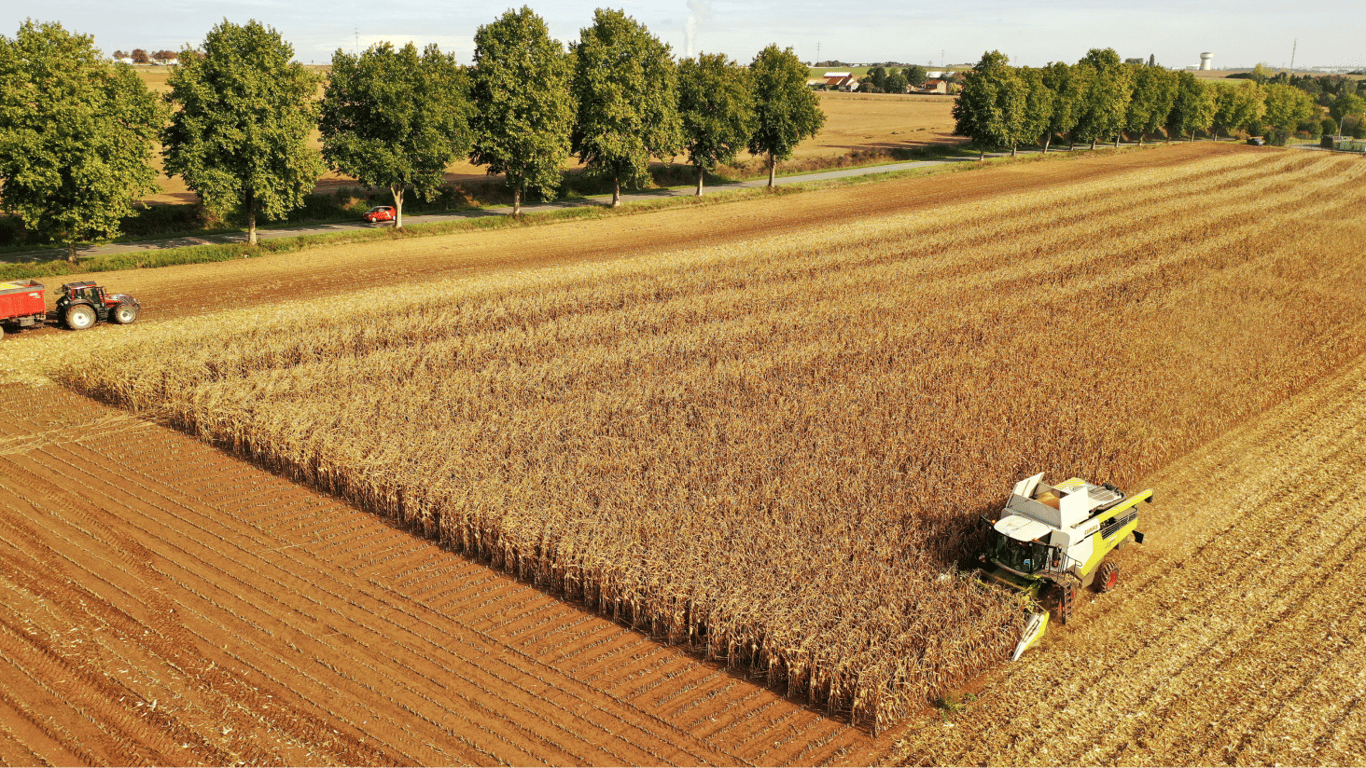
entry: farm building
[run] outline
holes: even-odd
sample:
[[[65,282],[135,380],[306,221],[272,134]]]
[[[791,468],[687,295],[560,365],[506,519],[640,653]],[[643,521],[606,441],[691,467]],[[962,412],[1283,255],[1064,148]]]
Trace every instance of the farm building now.
[[[826,72],[818,82],[828,90],[849,91],[854,91],[858,89],[859,83],[850,72]]]

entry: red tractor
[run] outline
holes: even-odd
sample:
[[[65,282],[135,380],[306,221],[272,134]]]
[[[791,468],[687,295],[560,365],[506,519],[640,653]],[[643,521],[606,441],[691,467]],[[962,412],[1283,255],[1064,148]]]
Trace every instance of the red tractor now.
[[[88,281],[63,284],[52,318],[73,330],[83,330],[100,321],[128,324],[136,320],[140,310],[140,303],[129,295],[106,293],[103,287]],[[44,286],[32,280],[0,281],[0,338],[6,329],[13,330],[43,325],[49,320],[49,314],[45,311]]]
[[[135,321],[140,310],[140,302],[126,294],[108,294],[102,286],[89,281],[66,283],[61,288],[62,295],[56,301],[55,316],[72,330],[82,330],[90,327],[98,321],[104,321],[127,325]]]

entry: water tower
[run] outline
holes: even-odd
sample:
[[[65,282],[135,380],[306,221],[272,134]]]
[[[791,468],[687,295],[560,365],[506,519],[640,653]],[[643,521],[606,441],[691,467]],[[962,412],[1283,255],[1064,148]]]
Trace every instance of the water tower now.
[[[1212,70],[1212,66],[1213,52],[1204,52],[1199,55],[1201,60],[1199,69],[1202,71],[1207,71]]]

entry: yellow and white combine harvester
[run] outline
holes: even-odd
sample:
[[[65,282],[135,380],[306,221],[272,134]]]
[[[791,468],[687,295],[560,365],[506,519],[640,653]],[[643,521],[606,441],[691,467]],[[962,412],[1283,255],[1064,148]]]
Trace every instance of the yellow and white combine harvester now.
[[[1027,627],[1012,656],[1015,660],[1043,637],[1051,614],[1040,604],[1046,600],[1054,604],[1058,619],[1065,624],[1071,616],[1079,590],[1093,585],[1103,592],[1113,589],[1119,578],[1119,565],[1106,556],[1133,540],[1142,545],[1145,534],[1138,532],[1138,504],[1152,501],[1153,492],[1150,488],[1130,497],[1111,484],[1096,485],[1074,477],[1052,487],[1043,481],[1042,472],[1017,483],[998,520],[982,519],[993,527],[988,550],[980,555],[979,577],[986,583],[1000,585],[1026,596],[1028,609]]]

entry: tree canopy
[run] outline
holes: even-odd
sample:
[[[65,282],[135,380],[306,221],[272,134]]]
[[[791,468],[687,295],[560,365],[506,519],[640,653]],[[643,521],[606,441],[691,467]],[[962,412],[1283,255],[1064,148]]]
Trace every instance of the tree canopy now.
[[[816,134],[825,124],[825,116],[814,93],[806,87],[808,69],[789,48],[782,50],[772,43],[756,55],[751,65],[756,103],[756,129],[748,143],[749,153],[756,155],[767,154],[769,159],[769,187],[774,186],[777,162],[789,158],[799,142]]]
[[[1224,82],[1214,83],[1215,114],[1213,120],[1214,127],[1232,135],[1234,132],[1260,122],[1265,110],[1262,88],[1255,83],[1240,85]]]
[[[987,148],[1001,146],[1015,147],[1024,136],[1028,86],[1008,64],[1008,58],[998,51],[986,52],[972,70],[964,74],[961,91],[953,108],[956,125],[955,133],[969,137],[984,157]]]
[[[472,143],[467,82],[463,69],[433,43],[420,56],[412,42],[397,51],[386,41],[356,56],[337,50],[332,57],[332,72],[321,105],[322,156],[333,169],[353,177],[368,187],[388,187],[393,197],[396,213],[395,227],[403,227],[403,195],[408,184],[424,199],[430,199],[443,182],[446,166],[469,153]]]
[[[1130,74],[1132,86],[1131,96],[1126,109],[1125,131],[1131,135],[1137,134],[1140,146],[1146,134],[1156,133],[1165,126],[1176,97],[1177,79],[1173,72],[1153,66],[1132,67]]]
[[[254,20],[240,26],[225,20],[209,32],[200,51],[187,49],[180,55],[180,63],[167,80],[171,90],[166,99],[177,107],[163,138],[166,173],[180,175],[208,209],[223,214],[238,208],[246,215],[249,244],[257,243],[257,215],[280,220],[292,209],[301,206],[324,169],[321,157],[307,142],[317,123],[317,110],[313,98],[318,78],[293,59],[293,48],[277,31]]]
[[[1087,89],[1083,95],[1074,132],[1081,140],[1091,142],[1093,148],[1099,138],[1114,137],[1117,145],[1120,132],[1124,129],[1132,85],[1117,53],[1112,49],[1092,49],[1078,64],[1079,68],[1086,70]]]
[[[1055,108],[1056,96],[1045,80],[1043,70],[1025,67],[1020,69],[1018,73],[1026,91],[1026,99],[1019,139],[1025,141],[1036,141],[1042,138],[1045,153],[1051,138],[1049,134]]]
[[[508,10],[497,20],[480,28],[475,35],[474,69],[471,78],[471,98],[475,107],[472,161],[487,166],[490,174],[502,173],[514,196],[514,214],[520,214],[523,191],[531,187],[545,196],[553,195],[559,188],[564,164],[569,155],[575,116],[570,87],[574,67],[560,43],[550,38],[547,24],[527,6],[517,11]]]
[[[1040,71],[1041,80],[1052,94],[1052,109],[1048,128],[1045,134],[1045,154],[1053,135],[1066,136],[1071,135],[1081,112],[1083,98],[1088,88],[1087,71],[1082,71],[1063,62],[1054,62],[1049,64]]]
[[[679,63],[679,109],[683,130],[684,144],[691,162],[697,169],[697,195],[701,196],[705,172],[714,170],[719,164],[732,162],[757,128],[754,93],[750,70],[739,66],[724,55],[703,53],[695,59],[686,59]]]
[[[1203,86],[1195,76],[1187,70],[1177,73],[1176,95],[1168,119],[1169,132],[1176,135],[1188,135],[1193,142],[1196,130],[1208,129],[1213,123],[1217,107],[1213,91]]]
[[[1263,87],[1265,98],[1265,122],[1271,130],[1269,134],[1272,143],[1283,144],[1299,125],[1314,116],[1314,106],[1312,98],[1302,90],[1286,84],[1272,82]]]
[[[26,20],[13,40],[0,35],[0,186],[0,206],[18,216],[26,229],[67,245],[68,258],[74,262],[77,242],[117,237],[121,219],[132,214],[134,202],[157,189],[155,170],[150,166],[157,131],[166,119],[165,110],[129,66],[104,60],[90,36],[70,33],[58,23],[38,23]]]
[[[572,149],[591,172],[614,179],[613,207],[619,205],[622,182],[638,185],[647,180],[650,157],[673,157],[683,146],[683,133],[678,111],[678,77],[670,47],[651,34],[644,26],[621,11],[597,9],[592,26],[581,30],[581,39],[572,49],[575,67],[572,89],[577,109],[577,119],[572,137]]]

